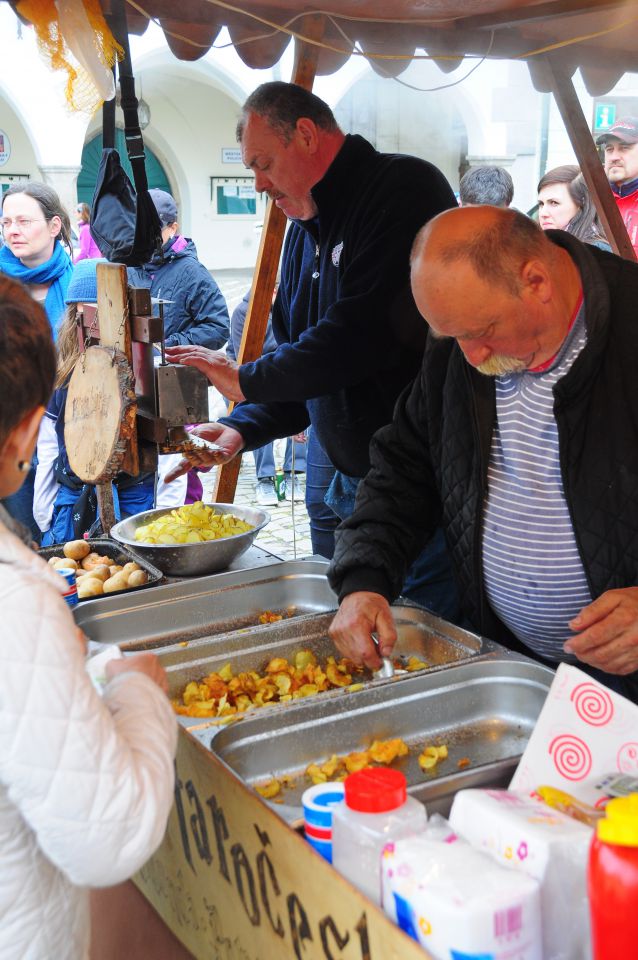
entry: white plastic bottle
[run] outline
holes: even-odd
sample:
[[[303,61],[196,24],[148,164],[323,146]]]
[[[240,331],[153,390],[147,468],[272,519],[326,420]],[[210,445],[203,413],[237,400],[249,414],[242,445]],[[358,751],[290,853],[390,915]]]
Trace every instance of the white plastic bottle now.
[[[345,781],[345,800],[334,806],[332,824],[333,866],[378,905],[381,899],[381,879],[380,859],[385,844],[424,831],[426,824],[426,811],[424,805],[407,795],[407,780],[400,771],[385,768],[368,768],[349,775]]]

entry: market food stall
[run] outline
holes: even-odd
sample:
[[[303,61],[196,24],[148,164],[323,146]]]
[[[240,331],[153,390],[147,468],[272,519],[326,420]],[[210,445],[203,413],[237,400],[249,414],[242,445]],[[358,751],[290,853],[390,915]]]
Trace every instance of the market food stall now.
[[[335,756],[359,754],[384,741],[400,739],[407,748],[395,765],[406,774],[410,791],[433,812],[447,813],[454,793],[468,786],[506,787],[536,722],[552,679],[552,671],[410,607],[398,606],[394,612],[402,637],[398,653],[419,666],[388,680],[340,672],[345,683],[248,711],[211,696],[181,715],[175,803],[164,844],[135,880],[138,887],[184,946],[196,957],[423,957],[423,951],[316,853],[300,835],[301,799],[310,767],[322,769]],[[333,17],[301,11],[297,2],[281,2],[271,9],[247,2],[232,8],[223,3],[186,4],[178,19],[158,1],[148,13],[130,2],[132,29],[142,29],[150,14],[160,19],[172,50],[187,60],[208,47],[223,24],[228,26],[241,54],[255,67],[275,63],[292,34],[298,51],[292,80],[311,87],[315,71],[335,69],[356,47],[391,74],[422,48],[445,69],[467,54],[527,58],[536,85],[555,94],[606,229],[618,252],[633,256],[574,92],[570,72],[581,66],[589,88],[602,93],[628,68],[634,68],[634,21],[621,4],[567,0],[539,4],[501,3],[448,4],[342,3],[338,20],[352,18],[349,49],[344,48],[344,29]],[[76,618],[92,641],[157,651],[171,678],[171,696],[187,709],[186,688],[214,674],[227,686],[240,675],[257,674],[256,684],[276,672],[285,691],[287,670],[271,668],[276,657],[289,663],[308,649],[327,675],[327,626],[335,603],[320,563],[311,559],[289,567],[273,557],[247,555],[231,571],[171,582],[83,603]],[[283,233],[284,217],[270,205],[264,230],[240,361],[259,354]],[[97,464],[95,449],[86,458],[98,483],[125,462],[139,463],[141,432],[132,426],[137,400],[121,377],[116,384],[121,403],[107,457]],[[129,314],[120,274],[100,315],[101,345],[124,355],[123,367],[134,365],[134,349],[122,319]],[[232,502],[236,472],[221,470],[216,500]],[[417,761],[428,748],[446,749],[440,760],[426,768]],[[157,413],[146,413],[147,439],[158,445]],[[137,330],[135,342],[151,344],[158,336],[151,328]],[[91,373],[90,390],[103,384]],[[171,450],[187,440],[173,437]]]

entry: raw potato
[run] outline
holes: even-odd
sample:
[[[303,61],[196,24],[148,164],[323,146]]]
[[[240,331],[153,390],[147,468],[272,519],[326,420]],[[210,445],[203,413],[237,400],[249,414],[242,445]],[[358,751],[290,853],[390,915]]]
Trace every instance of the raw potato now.
[[[110,568],[103,564],[101,565],[97,565],[92,568],[90,572],[90,576],[99,579],[103,582],[107,580],[111,577]]]
[[[84,540],[74,540],[65,543],[63,547],[63,552],[66,557],[75,560],[80,561],[91,552],[89,544]]]
[[[126,562],[121,571],[126,574],[128,579],[129,575],[135,571],[139,571],[140,569],[139,565],[135,562]]]
[[[161,515],[147,524],[138,527],[135,532],[135,541],[153,544],[183,544],[203,542],[236,535],[253,529],[252,525],[228,513],[218,513],[212,508],[199,501],[193,504],[186,505]]]
[[[128,579],[123,570],[122,572],[116,574],[105,581],[103,585],[103,589],[104,593],[108,593],[127,589],[128,583]]]
[[[104,592],[104,586],[101,580],[87,576],[81,578],[79,582],[77,582],[77,590],[78,598],[81,599],[92,596],[102,595]]]
[[[141,569],[133,570],[128,578],[128,588],[138,587],[144,585],[148,580],[148,576],[147,572]]]

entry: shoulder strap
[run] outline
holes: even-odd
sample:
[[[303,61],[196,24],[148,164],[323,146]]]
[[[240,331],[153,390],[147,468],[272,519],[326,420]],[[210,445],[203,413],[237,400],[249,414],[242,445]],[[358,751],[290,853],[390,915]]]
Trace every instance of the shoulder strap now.
[[[109,21],[114,36],[124,49],[124,57],[119,63],[118,68],[121,98],[121,105],[124,116],[124,127],[126,147],[133,174],[136,192],[139,193],[148,189],[148,184],[145,167],[144,145],[138,118],[138,101],[136,97],[129,44],[125,5],[125,0],[112,0]],[[106,101],[103,110],[103,119],[109,122],[113,131],[113,143],[107,144],[106,123],[103,134],[104,146],[114,146],[115,110],[115,100],[111,101],[113,113],[112,121],[105,116]]]

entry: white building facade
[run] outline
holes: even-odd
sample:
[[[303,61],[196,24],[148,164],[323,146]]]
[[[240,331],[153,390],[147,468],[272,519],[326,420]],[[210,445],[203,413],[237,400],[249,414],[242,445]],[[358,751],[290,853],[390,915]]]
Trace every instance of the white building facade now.
[[[467,59],[451,73],[443,73],[431,60],[416,61],[396,79],[382,79],[360,58],[352,58],[336,74],[317,78],[313,89],[331,105],[344,131],[364,134],[379,150],[417,154],[439,166],[456,191],[461,174],[470,166],[494,163],[508,168],[515,182],[514,205],[527,212],[536,202],[536,184],[542,172],[561,163],[576,161],[552,98],[534,91],[525,63],[487,60],[472,71],[477,61]],[[291,78],[292,46],[274,69],[255,71],[245,66],[230,45],[210,51],[197,62],[181,62],[172,55],[160,30],[151,24],[142,37],[130,37],[137,91],[150,107],[150,121],[143,134],[159,182],[170,190],[178,204],[181,232],[195,240],[201,261],[211,270],[251,267],[255,263],[265,202],[254,194],[252,175],[241,164],[234,133],[242,101],[262,81]],[[23,178],[41,179],[55,187],[70,212],[78,201],[78,183],[90,183],[89,146],[95,158],[100,146],[101,111],[91,119],[68,111],[63,95],[65,76],[51,72],[38,53],[32,28],[21,26],[8,4],[0,4],[0,31],[3,55],[0,61],[0,185],[4,189]],[[638,88],[635,75],[627,75],[608,99],[631,110]],[[593,121],[595,104],[576,75],[575,82],[586,117]],[[89,186],[80,187],[80,199],[90,199]]]

